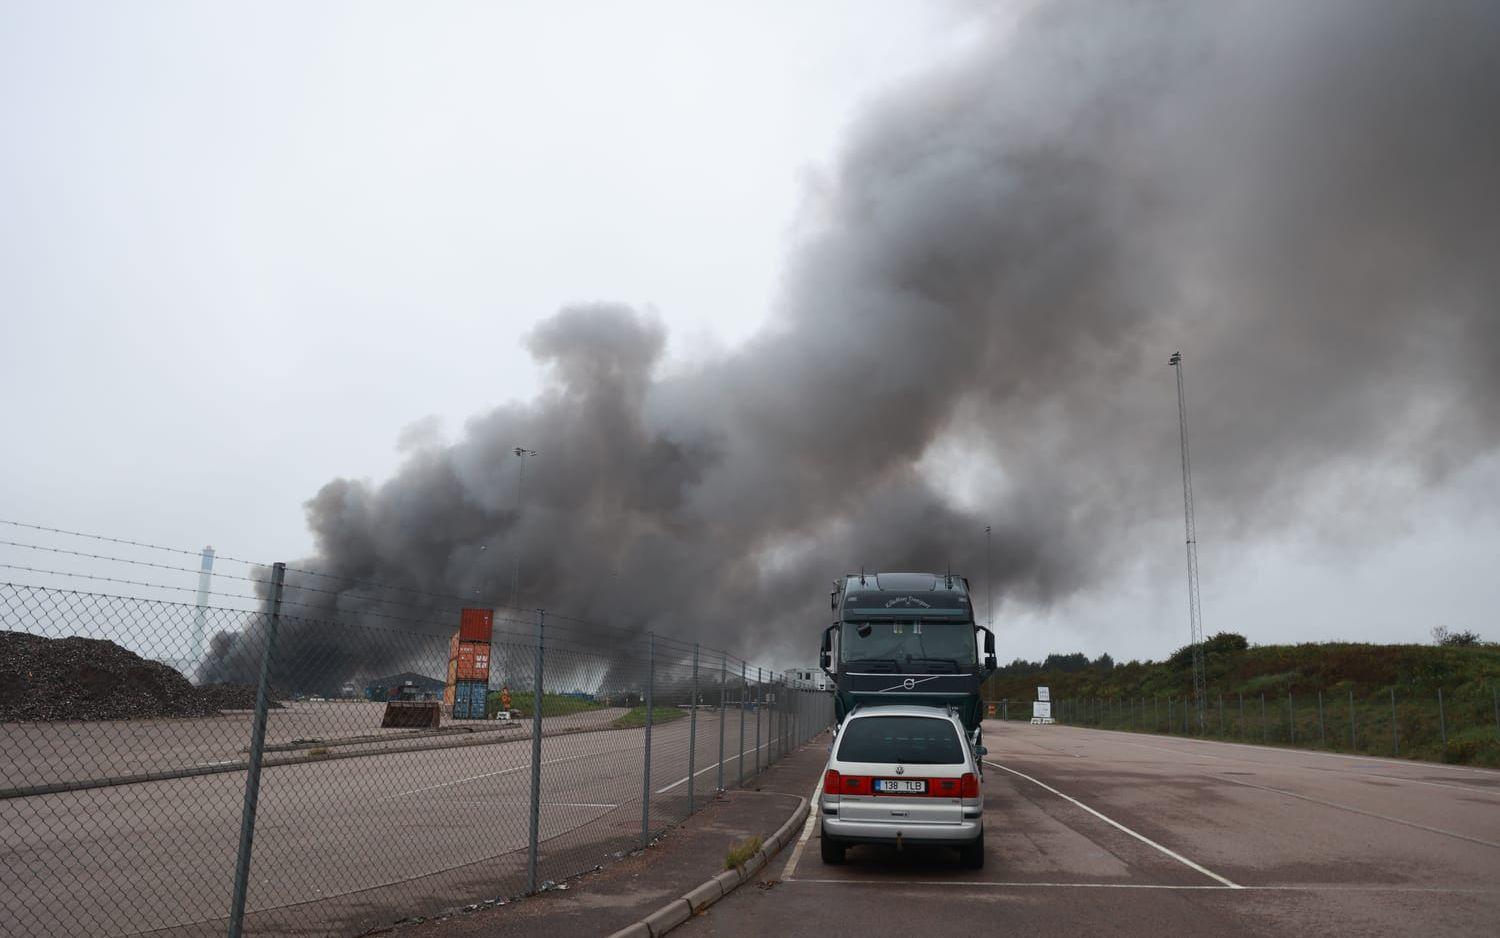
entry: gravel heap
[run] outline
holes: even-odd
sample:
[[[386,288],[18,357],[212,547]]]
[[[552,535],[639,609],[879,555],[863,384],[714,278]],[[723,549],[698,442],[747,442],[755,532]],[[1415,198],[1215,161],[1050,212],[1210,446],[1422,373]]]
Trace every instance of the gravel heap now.
[[[257,685],[249,684],[206,684],[195,688],[200,698],[212,708],[218,710],[252,710],[256,707]],[[282,707],[277,698],[284,699],[285,695],[273,687],[268,707],[274,709]]]
[[[199,717],[215,715],[219,709],[245,709],[254,707],[255,688],[244,685],[213,685],[197,688],[172,667],[139,656],[110,641],[72,637],[57,640],[20,632],[0,631],[0,722],[138,719],[168,717]]]

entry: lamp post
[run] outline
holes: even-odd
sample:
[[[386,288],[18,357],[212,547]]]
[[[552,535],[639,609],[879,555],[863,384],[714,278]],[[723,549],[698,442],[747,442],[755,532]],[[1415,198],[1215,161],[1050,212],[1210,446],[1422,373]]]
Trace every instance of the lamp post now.
[[[518,460],[517,521],[517,539],[515,549],[512,590],[510,604],[513,609],[518,608],[519,596],[519,581],[521,561],[521,547],[519,529],[524,489],[524,468],[527,457],[533,457],[539,455],[537,451],[518,446],[513,451]]]

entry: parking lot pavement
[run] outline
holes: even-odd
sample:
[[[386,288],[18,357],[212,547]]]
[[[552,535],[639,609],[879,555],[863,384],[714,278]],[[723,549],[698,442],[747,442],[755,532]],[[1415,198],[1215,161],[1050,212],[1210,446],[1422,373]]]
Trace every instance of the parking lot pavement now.
[[[1039,935],[1105,934],[1150,936],[1181,929],[1227,935],[1487,934],[1500,918],[1500,772],[1049,726],[987,723],[986,868],[977,872],[960,869],[954,851],[857,847],[841,867],[821,863],[815,820],[803,841],[772,861],[761,888],[744,888],[683,927],[683,935],[741,936],[835,931],[841,934],[910,936],[989,926]],[[813,791],[819,770],[802,767],[802,777],[784,783]]]

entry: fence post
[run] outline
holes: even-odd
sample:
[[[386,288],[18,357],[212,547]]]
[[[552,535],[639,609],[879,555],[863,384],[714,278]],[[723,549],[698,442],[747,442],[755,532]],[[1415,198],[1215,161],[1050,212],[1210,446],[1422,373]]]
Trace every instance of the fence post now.
[[[277,561],[272,568],[266,636],[254,715],[231,906],[228,925],[228,938],[238,938],[242,933],[258,800],[258,793],[269,699],[269,688],[272,656],[279,623],[286,564]]]
[[[1268,742],[1268,727],[1265,692],[1261,692],[1262,716],[1262,729],[1263,743]]]
[[[1318,715],[1320,738],[1320,745],[1326,749],[1327,745],[1326,730],[1324,716],[1323,698],[1321,688],[1318,692]]]
[[[1492,703],[1495,718],[1497,739],[1500,739],[1500,689],[1497,689],[1492,683]]]
[[[1290,744],[1295,745],[1295,722],[1293,698],[1290,687],[1288,691],[1289,715],[1289,740]]]
[[[718,760],[717,773],[717,791],[724,791],[724,760],[725,728],[727,721],[727,653],[721,653],[721,668],[719,720]]]
[[[1218,734],[1221,738],[1225,736],[1224,709],[1224,702],[1222,692],[1218,696]]]
[[[528,894],[537,892],[538,882],[539,825],[542,720],[544,691],[544,610],[538,608],[535,633],[534,678],[534,699],[532,725],[529,813],[528,865],[527,890]]]
[[[1394,689],[1394,685],[1390,689],[1391,713],[1391,718],[1393,737],[1393,754],[1399,755],[1399,735],[1397,723],[1396,704]]]
[[[1356,730],[1356,721],[1354,705],[1352,686],[1348,691],[1350,733],[1351,751],[1357,751]]]
[[[646,686],[645,705],[646,711],[644,745],[642,804],[642,831],[641,844],[644,848],[649,842],[649,808],[651,769],[651,742],[653,722],[654,696],[654,632],[648,632],[648,674]]]
[[[690,738],[688,760],[688,778],[687,783],[688,805],[688,813],[692,815],[694,808],[695,763],[696,747],[696,731],[698,700],[698,683],[699,643],[694,642],[690,706]]]
[[[1245,718],[1244,701],[1242,692],[1237,692],[1239,707],[1239,735],[1241,739],[1245,738],[1246,725]]]
[[[755,705],[754,711],[756,715],[755,720],[755,770],[758,775],[761,770],[761,713],[763,709],[763,672],[761,668],[757,668],[757,683],[754,697]]]
[[[1437,690],[1437,694],[1440,722],[1440,731],[1442,743],[1446,748],[1447,740],[1444,702],[1441,686]]]
[[[740,788],[744,786],[744,756],[746,696],[748,691],[747,674],[747,663],[742,660],[742,670],[739,703],[740,716],[739,725],[739,743],[737,760],[738,772],[738,782]]]

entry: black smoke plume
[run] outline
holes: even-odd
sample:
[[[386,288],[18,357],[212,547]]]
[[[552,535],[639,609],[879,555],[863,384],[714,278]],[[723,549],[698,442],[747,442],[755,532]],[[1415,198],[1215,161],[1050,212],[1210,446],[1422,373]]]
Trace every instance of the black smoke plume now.
[[[984,556],[983,525],[995,525],[995,588],[1006,606],[1043,605],[1162,553],[1175,563],[1171,538],[1144,548],[1140,532],[1178,519],[1175,390],[1166,357],[1181,346],[1187,363],[1197,468],[1221,532],[1262,537],[1293,524],[1335,525],[1354,508],[1362,525],[1496,449],[1500,419],[1500,5],[1490,2],[1106,2],[1041,2],[954,62],[891,92],[858,121],[788,268],[783,296],[760,335],[736,351],[662,376],[664,328],[650,316],[612,303],[565,308],[536,326],[525,341],[552,376],[542,395],[477,416],[456,444],[415,448],[398,474],[380,485],[335,479],[307,504],[318,552],[305,566],[360,580],[506,602],[515,550],[523,550],[521,601],[601,622],[806,660],[814,656],[830,578],[854,568],[953,568],[977,576]],[[399,664],[402,645],[340,640],[338,631],[309,626],[284,636],[306,683]],[[335,594],[299,594],[330,619],[360,622],[385,596],[334,587]],[[251,656],[226,635],[209,667],[238,679]],[[538,449],[518,505],[514,446]]]

